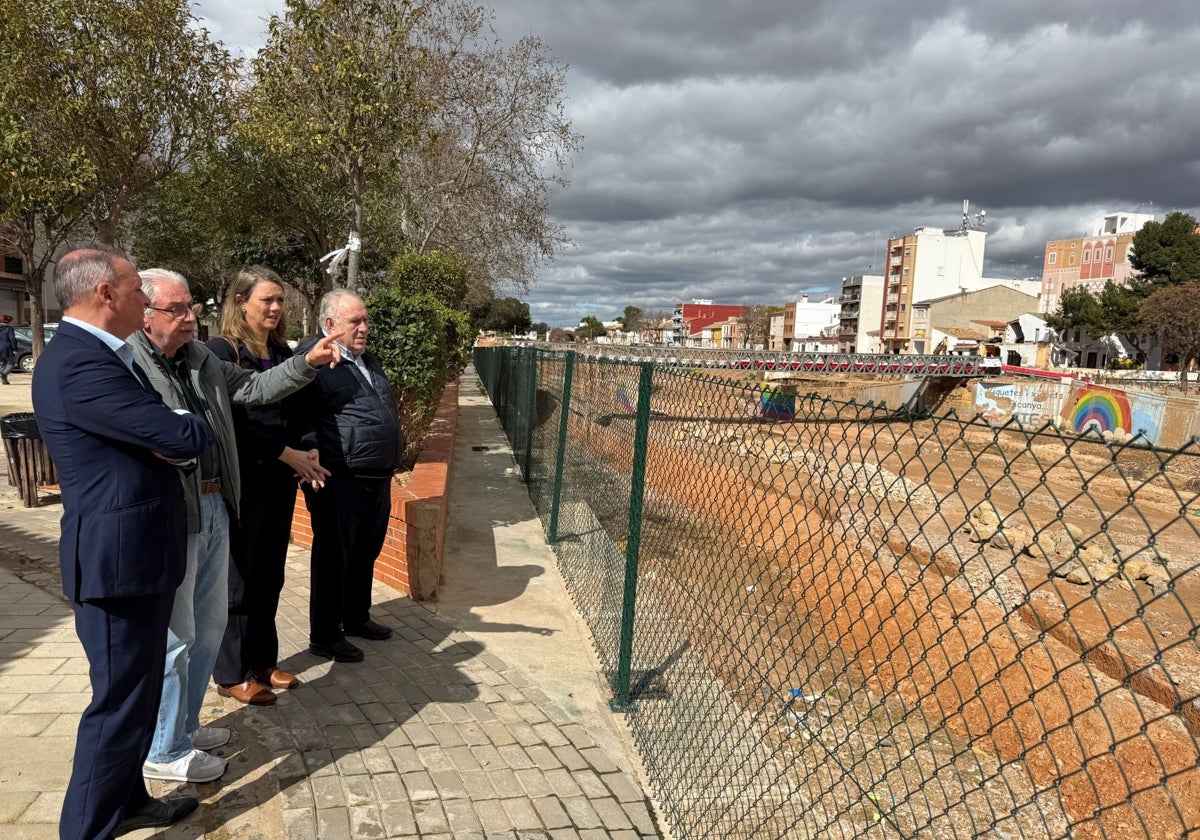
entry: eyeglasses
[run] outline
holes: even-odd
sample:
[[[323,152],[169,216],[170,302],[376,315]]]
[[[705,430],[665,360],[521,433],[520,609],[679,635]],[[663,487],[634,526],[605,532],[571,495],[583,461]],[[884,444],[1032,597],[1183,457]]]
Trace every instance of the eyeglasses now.
[[[166,308],[162,308],[147,306],[147,310],[159,312],[169,315],[174,320],[181,320],[185,318],[189,312],[198,319],[204,310],[202,304],[194,304],[190,306],[175,306]]]

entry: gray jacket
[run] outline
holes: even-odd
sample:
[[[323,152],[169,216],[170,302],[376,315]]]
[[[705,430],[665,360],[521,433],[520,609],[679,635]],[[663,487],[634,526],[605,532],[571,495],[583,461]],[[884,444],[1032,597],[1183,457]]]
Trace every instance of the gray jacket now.
[[[195,390],[206,405],[205,418],[214,431],[221,465],[221,492],[235,517],[240,507],[240,473],[231,404],[263,404],[273,402],[288,396],[314,380],[318,370],[309,366],[303,355],[297,355],[277,367],[262,373],[247,370],[219,358],[200,341],[192,340],[182,347]],[[162,351],[139,329],[127,340],[134,350],[134,357],[168,407],[187,409],[187,404],[174,370]],[[180,474],[187,499],[189,533],[198,533],[200,529],[200,475],[198,470]]]

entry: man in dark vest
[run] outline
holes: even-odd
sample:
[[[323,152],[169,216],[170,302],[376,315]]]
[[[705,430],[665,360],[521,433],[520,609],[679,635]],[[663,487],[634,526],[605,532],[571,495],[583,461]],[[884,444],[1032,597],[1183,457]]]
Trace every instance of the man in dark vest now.
[[[319,371],[315,383],[295,397],[297,404],[292,414],[297,449],[318,449],[320,464],[331,472],[320,492],[303,487],[312,527],[310,618],[310,653],[339,662],[359,662],[364,652],[345,637],[387,640],[393,630],[372,620],[369,613],[374,564],[384,543],[390,510],[392,475],[398,470],[405,443],[392,390],[377,359],[366,350],[369,327],[366,307],[359,297],[344,289],[326,293],[320,304],[320,321],[324,335],[342,334],[342,364]],[[302,355],[320,339],[317,335],[298,346],[297,353]]]

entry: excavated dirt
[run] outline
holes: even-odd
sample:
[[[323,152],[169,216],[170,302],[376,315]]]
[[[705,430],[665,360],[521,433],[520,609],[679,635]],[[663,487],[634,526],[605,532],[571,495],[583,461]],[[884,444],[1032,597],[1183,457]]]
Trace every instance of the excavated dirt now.
[[[782,714],[786,725],[770,727],[771,750],[822,819],[781,836],[1179,838],[1200,831],[1200,653],[1195,646],[1200,587],[1195,557],[1200,525],[1200,459],[946,420],[894,418],[842,403],[861,383],[826,383],[829,395],[797,397],[797,421],[768,423],[753,417],[759,384],[746,376],[656,374],[646,452],[647,510],[652,517],[643,537],[643,569],[659,569],[654,590],[677,621],[694,621],[698,568],[704,569],[705,618],[721,622],[721,632],[695,646],[744,714],[761,721]],[[599,379],[575,378],[573,439],[614,474],[628,470],[634,430],[630,413],[637,394],[629,372],[610,366]],[[779,692],[798,683],[808,701],[780,703]],[[680,546],[687,534],[707,561],[700,568]],[[761,661],[742,666],[748,638]],[[828,766],[851,768],[829,778]]]

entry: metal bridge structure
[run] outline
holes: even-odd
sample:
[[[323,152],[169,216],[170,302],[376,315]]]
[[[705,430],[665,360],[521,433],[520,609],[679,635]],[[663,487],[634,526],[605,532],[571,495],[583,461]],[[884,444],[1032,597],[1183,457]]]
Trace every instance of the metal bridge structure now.
[[[847,353],[807,353],[752,351],[729,348],[701,348],[532,342],[521,342],[526,346],[536,346],[547,350],[572,351],[588,357],[628,362],[650,361],[657,365],[693,368],[759,371],[802,375],[855,374],[954,377],[964,378],[1001,375],[1002,367],[999,358],[974,355],[902,355]]]

